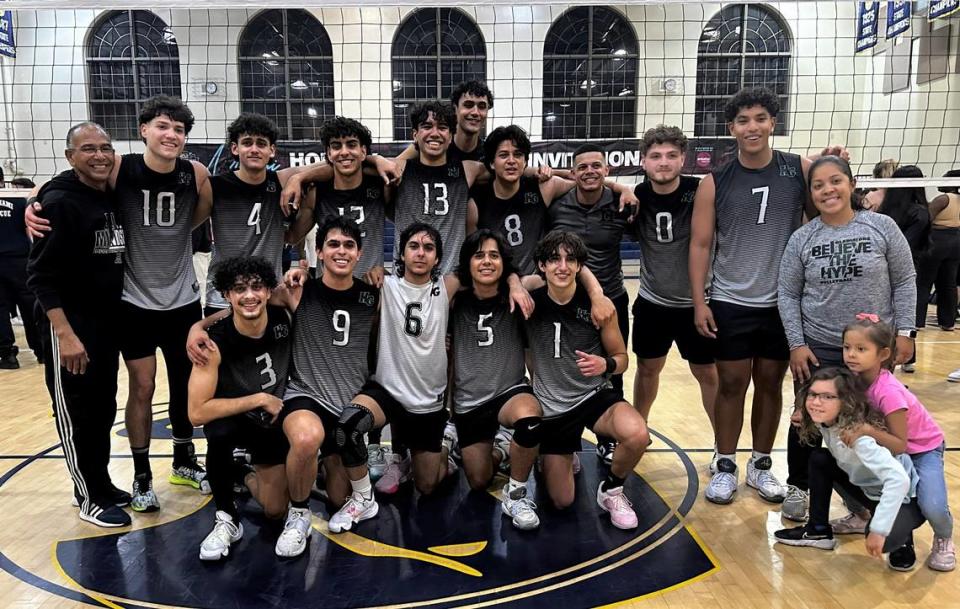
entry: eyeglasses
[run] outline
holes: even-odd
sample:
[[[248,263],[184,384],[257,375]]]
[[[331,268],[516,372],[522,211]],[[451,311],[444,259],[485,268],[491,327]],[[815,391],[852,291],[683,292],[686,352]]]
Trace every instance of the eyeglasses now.
[[[825,393],[821,393],[809,392],[806,396],[807,401],[813,401],[817,400],[824,401],[832,401],[840,399],[836,394]]]
[[[91,145],[85,145],[78,148],[71,148],[71,150],[78,151],[84,154],[95,154],[99,152],[106,155],[114,154],[114,150],[113,146],[109,144],[99,146]]]

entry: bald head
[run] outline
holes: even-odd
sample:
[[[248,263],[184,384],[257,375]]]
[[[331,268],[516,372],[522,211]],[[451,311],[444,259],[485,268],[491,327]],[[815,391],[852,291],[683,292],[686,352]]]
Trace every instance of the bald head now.
[[[82,132],[92,131],[104,137],[107,141],[111,141],[110,135],[102,126],[95,122],[91,121],[85,121],[74,125],[68,131],[66,137],[66,142],[68,149],[73,149],[77,147],[77,138]]]

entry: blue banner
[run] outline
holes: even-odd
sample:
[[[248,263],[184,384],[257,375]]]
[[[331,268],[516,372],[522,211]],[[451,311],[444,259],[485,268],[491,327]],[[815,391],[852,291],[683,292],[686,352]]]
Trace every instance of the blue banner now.
[[[960,0],[936,0],[930,4],[928,15],[930,20],[951,15],[959,9],[960,9]]]
[[[880,2],[859,2],[856,33],[856,44],[855,51],[859,53],[876,46],[878,39],[878,27]]]
[[[15,43],[14,38],[12,11],[8,10],[0,14],[0,55],[4,55],[12,58],[16,57]]]
[[[886,36],[887,39],[893,38],[908,30],[910,26],[912,2],[906,1],[891,1],[887,3],[887,13]]]

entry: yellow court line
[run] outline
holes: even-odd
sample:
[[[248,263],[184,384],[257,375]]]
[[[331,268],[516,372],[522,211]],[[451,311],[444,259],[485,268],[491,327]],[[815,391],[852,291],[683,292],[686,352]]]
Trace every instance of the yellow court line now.
[[[51,561],[55,569],[66,582],[77,591],[85,594],[103,605],[112,609],[124,609],[124,608],[88,590],[79,584],[71,577],[70,577],[62,567],[56,555],[56,549],[59,542],[53,542],[51,545]]]

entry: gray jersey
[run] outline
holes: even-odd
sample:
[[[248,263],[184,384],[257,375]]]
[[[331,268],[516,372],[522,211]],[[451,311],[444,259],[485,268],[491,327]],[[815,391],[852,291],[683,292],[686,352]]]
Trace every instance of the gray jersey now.
[[[678,188],[671,193],[664,195],[656,194],[649,179],[636,187],[635,191],[639,204],[633,228],[640,248],[643,263],[640,271],[638,295],[648,301],[662,306],[673,307],[692,307],[688,267],[692,212],[695,194],[699,183],[698,177],[681,176]]]
[[[578,203],[576,187],[552,203],[548,210],[549,230],[564,230],[578,234],[585,242],[588,252],[586,266],[591,270],[602,287],[605,295],[610,298],[615,298],[625,293],[623,278],[620,244],[627,227],[628,212],[619,212],[619,197],[605,186],[601,199],[594,205],[586,206]]]
[[[800,156],[773,150],[773,160],[763,169],[744,168],[737,158],[713,173],[715,184],[716,235],[711,299],[752,307],[773,307],[777,305],[777,280],[782,254],[792,233],[801,225],[806,197],[806,189]]]
[[[371,330],[376,316],[378,293],[376,289],[358,280],[349,289],[341,291],[330,288],[317,279],[311,279],[304,285],[302,295],[294,317],[293,348],[293,364],[285,398],[308,396],[337,416],[351,402],[369,376],[369,359]]]
[[[510,389],[526,383],[525,374],[524,345],[521,316],[510,313],[508,301],[502,297],[480,300],[471,291],[456,295],[451,318],[452,348],[454,363],[454,411],[459,414],[467,412],[497,397]]]
[[[390,393],[407,411],[417,414],[436,412],[444,407],[447,378],[447,355],[445,342],[449,312],[449,306],[446,288],[443,280],[435,280],[423,285],[415,285],[395,275],[388,275],[384,280],[381,295],[382,301],[378,340],[377,368],[372,378]]]
[[[354,272],[357,276],[361,276],[372,268],[384,265],[384,244],[385,202],[383,180],[377,176],[364,175],[361,185],[354,189],[342,190],[335,189],[332,181],[317,183],[315,219],[317,225],[321,226],[332,217],[343,216],[355,221],[361,229],[362,253]]]
[[[287,221],[280,208],[279,201],[282,187],[275,171],[268,171],[265,182],[258,184],[247,184],[232,172],[210,177],[214,203],[212,212],[213,242],[211,269],[220,261],[237,256],[261,256],[273,264],[278,277],[282,276],[282,254]],[[213,288],[212,273],[207,276],[206,289],[206,306],[223,309],[228,304],[219,292]]]
[[[147,167],[141,154],[128,154],[123,156],[115,187],[126,239],[123,300],[144,309],[163,310],[185,306],[198,300],[199,290],[192,261],[192,218],[199,198],[195,173],[191,162],[178,157],[174,171],[164,174],[155,172]]]
[[[431,225],[439,231],[442,240],[443,256],[440,265],[441,274],[448,274],[456,268],[461,246],[465,238],[467,212],[468,188],[462,161],[449,161],[443,166],[425,166],[415,159],[406,162],[403,178],[396,195],[394,257],[399,260],[399,239],[402,232],[413,223],[422,222]]]
[[[591,317],[591,303],[584,288],[580,285],[571,301],[563,305],[556,303],[548,295],[546,286],[531,293],[535,306],[534,312],[526,323],[526,327],[533,367],[533,390],[543,409],[545,418],[555,417],[569,411],[608,385],[607,376],[585,377],[578,368],[576,351],[605,356],[600,331],[594,327]]]

